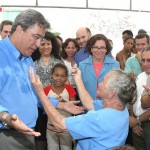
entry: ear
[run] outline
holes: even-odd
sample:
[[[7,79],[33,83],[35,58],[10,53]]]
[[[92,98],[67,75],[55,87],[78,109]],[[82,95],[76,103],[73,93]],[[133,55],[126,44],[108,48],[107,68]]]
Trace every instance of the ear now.
[[[112,90],[110,90],[108,94],[108,98],[110,99],[114,99],[112,98],[116,97],[116,90],[114,89]]]
[[[21,33],[23,30],[24,29],[20,26],[22,25],[18,25],[16,28],[17,33]]]

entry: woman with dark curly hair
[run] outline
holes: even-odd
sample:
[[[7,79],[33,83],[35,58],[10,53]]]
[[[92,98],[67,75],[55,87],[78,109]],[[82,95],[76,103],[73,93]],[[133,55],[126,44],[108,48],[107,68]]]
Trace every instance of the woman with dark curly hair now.
[[[104,78],[107,73],[114,68],[119,68],[119,63],[113,59],[105,55],[108,55],[112,48],[109,41],[105,35],[101,34],[95,34],[97,35],[93,35],[88,41],[86,45],[86,48],[89,52],[91,56],[85,60],[81,62],[80,61],[79,68],[82,72],[82,76],[83,82],[87,90],[94,100],[95,98],[96,100],[96,94],[97,86]]]

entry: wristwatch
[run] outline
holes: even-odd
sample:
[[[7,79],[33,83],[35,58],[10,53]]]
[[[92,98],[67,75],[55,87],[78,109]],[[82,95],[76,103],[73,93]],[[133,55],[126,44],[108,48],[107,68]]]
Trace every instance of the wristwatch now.
[[[6,123],[6,119],[9,115],[10,117],[10,114],[7,114],[3,115],[3,116],[1,120],[2,124],[4,128],[9,129],[11,127]]]
[[[141,125],[140,117],[138,115],[137,120],[138,124]]]

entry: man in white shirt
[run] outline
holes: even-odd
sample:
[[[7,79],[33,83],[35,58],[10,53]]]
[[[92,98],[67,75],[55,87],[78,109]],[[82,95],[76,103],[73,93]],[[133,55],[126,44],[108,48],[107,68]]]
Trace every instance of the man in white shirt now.
[[[137,100],[133,105],[133,112],[131,112],[130,125],[131,127],[132,125],[133,133],[133,146],[139,150],[147,150],[147,147],[146,149],[148,135],[150,134],[150,119],[149,121],[150,116],[150,112],[148,108],[147,109],[143,109],[141,105],[141,96],[144,90],[143,84],[144,85],[146,85],[146,83],[148,76],[150,73],[150,46],[148,46],[143,49],[141,53],[141,62],[143,69],[144,72],[140,73],[137,77],[136,86],[137,84]],[[132,120],[132,124],[131,122]]]

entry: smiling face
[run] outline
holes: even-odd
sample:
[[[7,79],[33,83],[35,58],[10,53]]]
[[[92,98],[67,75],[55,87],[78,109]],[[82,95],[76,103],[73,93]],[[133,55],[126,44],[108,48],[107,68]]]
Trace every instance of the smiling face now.
[[[51,54],[52,49],[52,45],[51,41],[47,40],[44,41],[46,42],[42,42],[39,47],[39,51],[41,54],[41,56],[50,56]]]
[[[91,50],[93,57],[93,61],[98,62],[96,61],[100,62],[103,62],[105,55],[107,51],[106,48],[106,44],[104,40],[97,40],[93,46]]]
[[[80,47],[81,48],[85,48],[87,41],[90,39],[91,35],[86,29],[87,28],[82,28],[78,29],[78,31],[76,33],[76,38],[78,43]]]
[[[66,52],[68,57],[74,57],[74,56],[77,51],[77,49],[74,42],[69,42],[66,48],[65,47],[65,52]]]
[[[150,44],[147,42],[147,38],[145,37],[139,39],[135,39],[135,46],[137,51],[142,51],[143,49],[144,48],[148,46]]]
[[[54,86],[60,87],[64,86],[64,85],[67,80],[67,73],[65,69],[60,67],[56,67],[54,70],[54,71],[51,76],[51,77],[53,81]]]
[[[22,27],[19,24],[16,28],[16,31],[10,36],[10,40],[14,43],[15,47],[20,51],[20,53],[27,57],[32,55],[32,54],[39,46],[41,42],[41,41],[45,34],[45,30],[44,28],[39,26],[36,23],[35,25],[31,27],[24,31]]]

